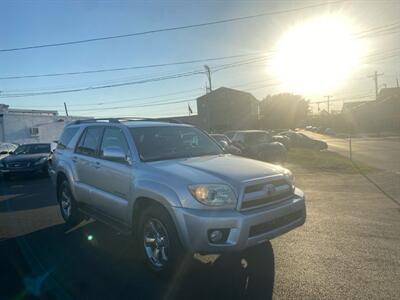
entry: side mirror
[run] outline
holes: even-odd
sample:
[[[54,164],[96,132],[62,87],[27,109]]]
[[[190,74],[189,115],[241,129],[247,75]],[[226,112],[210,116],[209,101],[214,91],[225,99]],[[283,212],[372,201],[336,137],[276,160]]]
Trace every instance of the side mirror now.
[[[122,149],[122,148],[115,146],[111,146],[103,149],[103,152],[102,157],[105,159],[113,161],[124,162],[126,161],[126,157],[125,153]]]
[[[219,142],[220,146],[221,146],[225,149],[227,149],[229,146],[227,142],[223,140],[222,140],[220,141]]]
[[[14,153],[14,151],[7,152],[11,155],[15,154]]]

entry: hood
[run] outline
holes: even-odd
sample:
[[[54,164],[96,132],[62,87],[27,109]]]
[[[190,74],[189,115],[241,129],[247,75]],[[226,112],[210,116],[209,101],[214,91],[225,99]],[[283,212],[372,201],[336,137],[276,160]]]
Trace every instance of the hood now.
[[[28,154],[14,155],[10,155],[1,160],[3,161],[2,162],[8,163],[13,162],[32,161],[30,162],[36,161],[42,158],[43,157],[49,157],[49,154],[47,153],[39,153],[37,154]]]
[[[159,171],[165,172],[171,175],[180,177],[183,180],[193,183],[213,183],[224,182],[236,186],[240,183],[247,180],[274,175],[282,173],[282,168],[279,166],[270,164],[263,162],[232,155],[219,155],[217,156],[208,156],[183,159],[154,162],[148,163]]]

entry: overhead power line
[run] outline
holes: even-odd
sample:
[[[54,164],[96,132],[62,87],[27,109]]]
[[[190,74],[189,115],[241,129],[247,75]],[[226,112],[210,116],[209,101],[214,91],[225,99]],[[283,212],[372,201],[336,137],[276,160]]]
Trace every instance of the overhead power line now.
[[[86,91],[102,89],[117,87],[127,86],[146,83],[151,82],[160,81],[197,75],[198,74],[203,74],[203,70],[199,71],[194,71],[182,73],[179,73],[171,75],[152,78],[134,81],[119,83],[103,85],[96,86],[92,86],[81,88],[69,89],[53,91],[37,92],[28,93],[12,94],[4,94],[0,95],[0,98],[16,98],[23,97],[38,96],[59,94],[79,92]]]
[[[131,33],[108,36],[98,37],[86,39],[62,42],[56,43],[40,44],[27,46],[7,48],[0,49],[0,52],[8,52],[44,48],[55,47],[87,43],[108,40],[140,36],[158,33],[190,29],[227,23],[265,17],[273,15],[277,15],[299,11],[318,7],[341,3],[346,0],[341,0],[339,1],[335,1],[304,6],[296,8],[262,13],[258,14],[239,17],[218,20],[207,22],[171,27],[161,28],[157,29]]]
[[[155,68],[198,63],[216,61],[235,58],[244,57],[248,57],[258,55],[262,52],[256,52],[254,53],[240,54],[228,56],[215,57],[211,58],[197,59],[182,61],[166,63],[143,65],[123,67],[105,68],[101,69],[65,72],[39,74],[15,75],[1,76],[0,80],[11,80],[16,79],[35,78],[50,77],[67,76],[88,74],[110,72],[123,71],[139,69]],[[400,32],[400,25],[400,21],[388,24],[370,28],[366,30],[358,32],[353,37],[357,39],[363,38],[370,37],[374,34],[390,34]],[[273,55],[275,53],[279,51],[279,49],[274,50],[270,50],[264,53],[265,54],[269,53]],[[382,52],[377,53],[382,55]],[[397,48],[391,50],[397,50]]]
[[[182,61],[167,63],[155,64],[145,65],[133,66],[114,68],[109,68],[93,70],[78,71],[70,72],[51,73],[43,74],[20,75],[10,76],[6,76],[0,77],[0,80],[22,79],[27,78],[55,77],[61,76],[76,75],[87,74],[108,72],[121,71],[140,69],[154,68],[181,65],[198,63],[230,59],[234,58],[247,57],[254,55],[261,54],[259,53],[253,53],[251,54],[243,54],[228,56],[201,59]]]
[[[173,100],[176,98],[167,98],[162,99],[163,97],[183,94],[192,93],[196,91],[202,91],[202,88],[192,88],[194,89],[182,90],[176,92],[160,94],[151,96],[141,97],[136,97],[127,99],[119,100],[103,100],[100,102],[87,103],[71,104],[67,105],[70,107],[82,107],[101,106],[106,104],[127,103],[131,103],[135,101],[138,101],[152,99],[160,98],[163,100],[156,100],[159,101],[163,101]],[[57,105],[41,105],[39,106],[35,105],[35,107],[40,108],[61,108],[62,104]],[[13,104],[13,108],[31,108],[32,105],[27,106],[25,105],[20,105],[14,106]],[[143,103],[138,103],[141,104]],[[106,108],[101,108],[104,109]]]
[[[14,98],[36,96],[50,95],[59,94],[79,92],[110,88],[127,86],[147,83],[173,79],[192,76],[200,74],[204,74],[204,70],[194,70],[188,72],[178,73],[155,77],[151,78],[147,78],[134,81],[123,82],[110,84],[101,85],[84,87],[80,88],[67,89],[51,91],[43,91],[35,92],[17,93],[11,94],[4,93],[0,95],[0,98]],[[234,63],[220,65],[219,67],[227,68],[231,68],[260,62],[266,60],[266,56],[238,61]]]
[[[86,109],[72,110],[70,111],[81,112],[89,112],[102,111],[105,109],[109,110],[128,109],[149,107],[160,106],[169,105],[174,104],[188,102],[197,100],[195,99],[197,98],[194,98],[190,99],[186,99],[173,101],[160,103],[157,103],[138,105],[122,106],[110,107],[99,109]]]

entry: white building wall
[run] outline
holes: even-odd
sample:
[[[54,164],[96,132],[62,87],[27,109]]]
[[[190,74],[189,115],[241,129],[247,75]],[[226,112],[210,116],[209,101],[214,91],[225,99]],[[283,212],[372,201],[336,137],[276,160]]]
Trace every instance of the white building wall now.
[[[0,142],[23,143],[46,142],[51,142],[59,139],[65,125],[74,120],[81,119],[83,117],[71,117],[67,118],[56,115],[48,115],[17,113],[9,112],[11,113],[4,113],[3,117],[4,137],[2,137],[0,132]],[[39,133],[36,137],[31,135],[31,128],[35,127],[39,129]]]
[[[50,137],[46,135],[47,133],[45,129],[43,133],[40,132],[40,128],[50,124],[54,124],[56,120],[54,115],[39,115],[20,113],[5,113],[3,117],[4,118],[3,122],[5,138],[5,142],[23,143],[36,142],[51,142]],[[39,132],[38,136],[31,136],[31,128],[35,127],[39,128]]]

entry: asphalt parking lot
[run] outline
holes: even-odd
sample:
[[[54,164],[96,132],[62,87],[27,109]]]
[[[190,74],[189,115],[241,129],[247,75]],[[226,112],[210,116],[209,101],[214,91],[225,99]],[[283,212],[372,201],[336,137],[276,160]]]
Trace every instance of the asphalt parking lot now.
[[[129,237],[118,235],[104,226],[95,222],[87,222],[70,231],[66,231],[58,211],[54,192],[48,179],[21,178],[10,182],[1,181],[0,210],[0,291],[1,299],[33,299],[37,298],[50,299],[256,299],[398,299],[400,290],[400,208],[362,177],[358,175],[319,174],[303,172],[296,173],[297,184],[306,191],[308,220],[303,227],[259,247],[237,254],[190,258],[183,258],[181,270],[168,279],[155,277],[138,260],[133,242]]]

